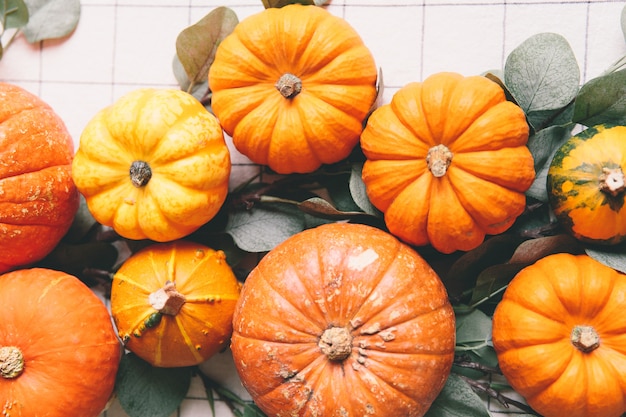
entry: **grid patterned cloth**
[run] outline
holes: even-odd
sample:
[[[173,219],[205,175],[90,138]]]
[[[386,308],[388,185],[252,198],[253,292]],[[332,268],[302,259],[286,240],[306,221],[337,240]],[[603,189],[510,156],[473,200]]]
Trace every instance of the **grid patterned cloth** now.
[[[332,0],[327,10],[346,19],[360,34],[372,52],[384,75],[383,102],[388,102],[396,91],[408,82],[422,80],[429,75],[441,71],[453,71],[468,75],[502,69],[507,55],[526,38],[541,32],[556,32],[568,40],[579,63],[582,83],[599,75],[626,52],[626,45],[620,24],[621,11],[626,2],[613,0],[569,0],[565,1],[525,0]],[[51,105],[64,119],[77,146],[81,131],[95,113],[129,91],[141,87],[178,87],[172,69],[176,38],[179,33],[218,6],[227,6],[234,10],[240,20],[263,9],[261,0],[83,0],[80,21],[76,31],[68,38],[29,45],[22,37],[17,37],[0,62],[0,80],[17,84],[36,94]],[[236,375],[229,352],[223,352],[201,366],[208,374],[242,396],[247,396]],[[211,416],[211,412],[200,380],[195,378],[186,399],[172,416],[183,417]],[[253,176],[259,169],[231,146],[233,167],[232,186]],[[102,417],[127,417],[118,403],[114,400]],[[489,407],[494,417],[515,414],[515,409],[506,410],[490,402]],[[217,417],[228,417],[232,415],[224,403],[217,402]]]

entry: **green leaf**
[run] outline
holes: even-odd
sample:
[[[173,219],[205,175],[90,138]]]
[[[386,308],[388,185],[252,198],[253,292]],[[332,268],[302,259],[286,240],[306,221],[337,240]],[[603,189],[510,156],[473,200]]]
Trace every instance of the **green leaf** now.
[[[80,17],[81,7],[80,0],[25,0],[30,16],[27,25],[21,29],[28,42],[33,43],[43,40],[61,38],[70,34],[76,27]]]
[[[364,217],[365,216],[370,216],[366,213],[358,211],[341,211],[336,208],[328,201],[320,197],[313,197],[302,202],[297,205],[299,209],[308,214],[325,219],[332,220],[347,220],[347,219]]]
[[[474,309],[468,313],[456,315],[456,346],[462,350],[475,350],[492,346],[491,338],[492,326],[492,321],[488,316],[479,310]]]
[[[578,240],[568,234],[557,234],[559,235],[541,237],[528,240],[519,245],[509,262],[528,265],[534,263],[540,259],[549,255],[557,253],[567,253],[578,254],[582,253],[582,246]]]
[[[530,188],[527,190],[526,195],[531,197],[539,201],[548,202],[547,183],[547,174],[554,154],[564,142],[568,140],[571,136],[573,125],[567,126],[551,126],[531,135],[528,142],[528,146],[533,156],[534,160],[536,176],[534,181]]]
[[[210,93],[208,83],[208,78],[200,82],[198,82],[192,85],[182,64],[178,56],[175,54],[172,64],[173,73],[181,89],[182,90],[190,93],[199,101],[204,103]],[[211,112],[210,102],[209,105],[205,104],[206,108]]]
[[[262,0],[263,5],[266,9],[271,8],[280,8],[290,4],[300,4],[307,5],[320,6],[325,4],[330,0]]]
[[[586,126],[592,126],[606,123],[622,125],[626,123],[626,69],[622,69],[593,79],[583,85],[576,99],[572,118],[573,122],[582,124]]]
[[[0,2],[0,16],[4,25],[4,29],[20,28],[28,23],[29,17],[28,9],[23,0],[4,0]]]
[[[188,367],[170,368],[160,368],[152,366],[132,353],[128,353],[122,357],[116,380],[116,391],[119,402],[126,413],[131,417],[169,417],[181,403],[188,391],[192,376],[192,368]]]
[[[268,251],[289,237],[305,229],[304,213],[293,205],[278,203],[257,205],[249,210],[241,210],[230,213],[225,231],[232,236],[236,245],[244,251],[256,253]]]
[[[376,208],[373,205],[368,198],[365,185],[362,179],[362,173],[363,163],[353,163],[349,183],[349,187],[352,198],[358,207],[366,213],[378,217],[382,217],[381,212]]]
[[[450,374],[444,387],[427,412],[423,417],[490,417],[490,414],[485,403],[462,378],[454,374]]]
[[[234,29],[238,22],[237,16],[233,10],[225,6],[221,6],[214,9],[195,24],[184,29],[178,36],[176,40],[176,53],[183,67],[192,86],[207,79],[209,69],[214,60],[217,49],[219,45]]]
[[[621,245],[609,246],[589,246],[584,249],[587,255],[601,263],[621,272],[626,274],[626,244],[619,244]]]
[[[485,309],[484,305],[488,302],[491,307],[495,305],[501,298],[502,293],[513,277],[522,269],[526,266],[526,264],[514,263],[505,263],[491,266],[482,271],[477,278],[476,283],[471,296],[470,305],[477,307],[482,306],[481,308]]]
[[[567,40],[560,35],[552,33],[540,33],[529,38],[511,52],[507,58],[504,71],[504,78],[505,84],[519,105],[525,112],[531,124],[536,131],[544,127],[551,117],[569,104],[575,98],[579,88],[580,78],[580,70],[574,54]]]

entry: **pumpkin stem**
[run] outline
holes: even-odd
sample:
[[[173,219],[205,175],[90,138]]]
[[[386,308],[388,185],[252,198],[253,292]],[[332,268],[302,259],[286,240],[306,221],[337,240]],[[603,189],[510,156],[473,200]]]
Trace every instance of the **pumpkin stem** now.
[[[146,185],[149,181],[151,179],[152,173],[151,169],[148,163],[144,161],[137,160],[132,163],[129,170],[131,183],[136,187],[139,188]]]
[[[160,312],[159,313],[171,315],[176,315],[179,311],[186,301],[186,297],[176,290],[175,282],[167,281],[164,287],[154,292],[149,295],[149,301],[153,308]]]
[[[600,189],[604,192],[611,194],[612,196],[616,196],[625,189],[625,177],[621,167],[615,168],[608,168],[604,167],[602,175],[600,177]]]
[[[17,377],[22,374],[24,367],[24,358],[20,348],[13,346],[2,346],[0,349],[0,376],[7,379],[12,379]]]
[[[276,83],[275,86],[282,96],[289,99],[294,97],[300,93],[302,89],[302,83],[300,78],[293,74],[289,73],[284,73],[279,79]]]
[[[426,158],[428,168],[434,176],[438,178],[443,177],[446,173],[448,168],[451,163],[453,157],[453,153],[443,144],[439,144],[429,149]]]
[[[322,351],[330,360],[337,361],[341,361],[350,356],[352,349],[352,336],[349,331],[349,330],[343,327],[332,327],[325,330],[321,336],[318,345]]]
[[[595,329],[591,326],[585,325],[578,325],[573,328],[571,335],[571,341],[573,345],[583,353],[588,353],[594,350],[599,347],[600,343],[600,338],[598,334]]]

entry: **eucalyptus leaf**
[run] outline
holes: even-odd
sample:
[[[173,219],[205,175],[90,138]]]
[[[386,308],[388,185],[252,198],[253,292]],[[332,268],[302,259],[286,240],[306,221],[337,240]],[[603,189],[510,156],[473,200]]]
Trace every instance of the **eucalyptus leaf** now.
[[[189,389],[192,376],[192,368],[188,367],[162,368],[152,366],[132,353],[128,353],[123,356],[120,364],[116,380],[116,391],[119,402],[126,413],[131,417],[168,417],[178,408]]]
[[[352,165],[351,177],[350,175],[349,186],[350,192],[353,199],[357,206],[366,213],[378,217],[382,217],[381,212],[373,206],[367,195],[366,188],[362,178],[362,173],[363,163],[356,163]]]
[[[205,103],[209,93],[208,79],[196,83],[192,85],[183,66],[177,55],[175,55],[172,63],[173,73],[181,89],[182,90],[190,93],[199,101]],[[204,105],[210,112],[211,110],[210,103]]]
[[[540,130],[553,114],[558,112],[574,100],[578,92],[580,80],[580,70],[571,46],[563,36],[553,33],[540,33],[529,38],[511,52],[507,58],[504,70],[504,81],[515,100],[525,112],[531,124],[535,130]]]
[[[176,40],[176,53],[186,73],[191,85],[204,81],[207,77],[210,67],[214,60],[217,49],[219,45],[234,29],[238,22],[237,16],[233,10],[225,6],[221,6],[214,9],[201,19],[195,24],[184,29],[178,36]]]
[[[601,76],[591,80],[582,86],[576,100],[574,108],[573,121],[588,126],[592,126],[605,123],[622,125],[626,124],[626,69],[624,69]]]
[[[328,201],[320,197],[312,197],[298,204],[298,208],[304,212],[313,216],[331,220],[344,220],[366,216],[369,216],[366,213],[358,211],[341,211],[336,208]]]
[[[619,244],[621,245],[609,246],[589,246],[584,249],[587,255],[601,263],[621,272],[626,274],[626,244]]]
[[[533,156],[536,175],[533,183],[525,194],[539,201],[548,202],[547,181],[547,174],[553,157],[555,153],[561,146],[566,141],[571,137],[573,125],[567,125],[565,126],[551,126],[531,135],[528,142],[528,146]]]
[[[496,304],[501,297],[503,291],[514,276],[528,264],[521,263],[502,263],[504,264],[493,265],[487,268],[480,273],[476,281],[476,284],[472,292],[470,304],[477,307],[488,302],[492,305]]]
[[[320,182],[325,188],[332,202],[337,209],[343,211],[361,211],[361,208],[355,203],[350,190],[350,178],[352,174],[351,173],[343,173],[334,175],[326,179],[322,178]]]
[[[491,417],[486,404],[460,376],[450,373],[444,387],[427,412],[423,417]]]
[[[24,0],[28,8],[29,14],[29,19],[27,24],[21,29],[28,42],[33,43],[47,39],[55,39],[64,37],[70,34],[76,27],[80,18],[81,8],[80,0]]]
[[[622,9],[620,17],[620,22],[623,36],[626,42],[626,7],[625,5]]]
[[[528,240],[520,244],[511,258],[510,263],[526,264],[527,265],[533,263],[546,256],[557,253],[567,253],[578,254],[582,253],[582,247],[579,241],[570,235],[566,234],[557,234],[559,235],[541,237]]]
[[[289,237],[303,230],[305,226],[304,213],[294,206],[288,204],[276,203],[272,204],[255,205],[251,210],[241,210],[230,213],[225,231],[232,236],[236,245],[244,251],[256,253],[269,251]]]
[[[0,17],[4,23],[4,30],[8,29],[19,28],[27,24],[29,19],[29,12],[26,3],[22,0],[4,0],[0,2]]]
[[[468,313],[456,315],[456,346],[472,348],[476,346],[492,346],[491,340],[492,326],[492,320],[485,313],[475,309]]]
[[[306,5],[321,6],[327,3],[330,0],[262,0],[263,5],[266,9],[271,8],[280,8],[290,4],[301,4]]]

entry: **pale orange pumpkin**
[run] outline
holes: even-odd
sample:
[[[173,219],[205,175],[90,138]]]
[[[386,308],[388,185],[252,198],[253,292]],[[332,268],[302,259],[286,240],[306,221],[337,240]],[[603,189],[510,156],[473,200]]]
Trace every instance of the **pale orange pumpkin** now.
[[[208,79],[212,95],[212,108],[226,132],[232,136],[235,147],[255,163],[267,165],[273,170],[282,174],[311,172],[325,164],[337,162],[347,157],[358,142],[364,120],[373,105],[377,92],[376,86],[377,72],[373,56],[355,30],[344,20],[319,7],[291,4],[280,8],[268,8],[241,21],[219,46],[209,72]]]
[[[506,99],[503,89],[493,81],[481,76],[466,77],[455,73],[444,72],[432,75],[422,82],[414,82],[406,85],[393,96],[391,103],[381,106],[372,113],[362,134],[361,143],[366,159],[362,173],[368,196],[374,206],[384,212],[385,222],[391,233],[408,243],[420,246],[429,244],[444,254],[458,250],[471,250],[482,243],[486,235],[498,234],[507,230],[526,207],[525,192],[534,181],[535,175],[533,158],[527,146],[529,128],[522,109]]]
[[[111,312],[125,347],[154,366],[163,367],[176,367],[197,365],[227,346],[232,330],[232,316],[241,286],[227,262],[224,253],[190,241],[180,240],[168,243],[152,244],[128,258],[114,275],[111,293]]]
[[[294,235],[268,253],[246,279],[234,315],[234,328],[231,346],[236,367],[243,384],[259,407],[270,417],[313,416],[392,416],[415,417],[424,415],[444,385],[453,362],[455,343],[455,318],[444,287],[438,276],[418,254],[389,234],[371,226],[342,223],[329,223]]]

